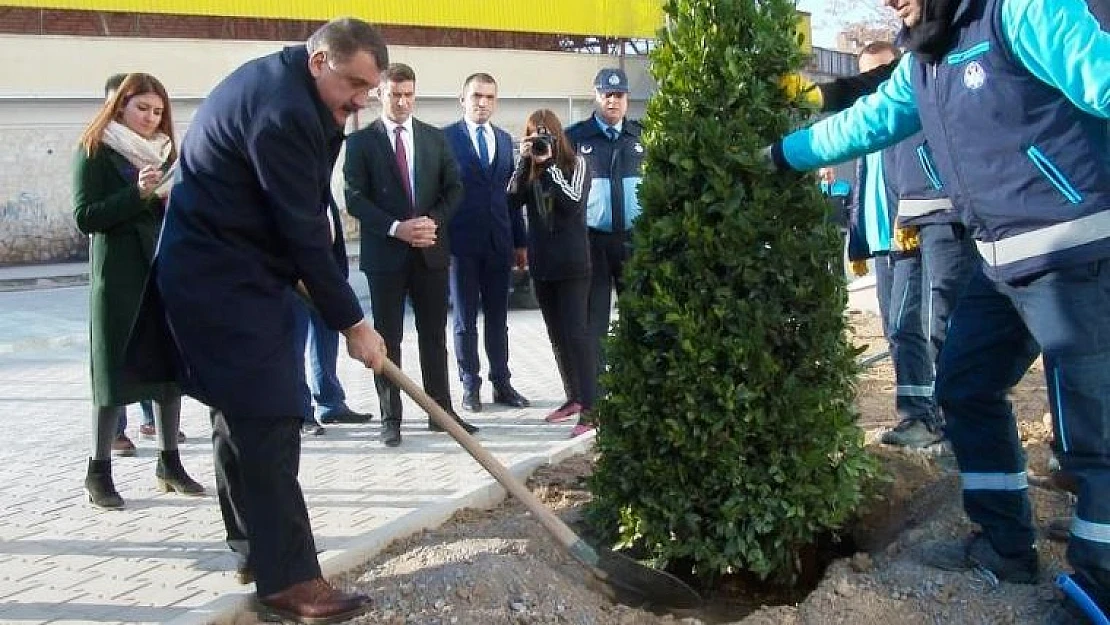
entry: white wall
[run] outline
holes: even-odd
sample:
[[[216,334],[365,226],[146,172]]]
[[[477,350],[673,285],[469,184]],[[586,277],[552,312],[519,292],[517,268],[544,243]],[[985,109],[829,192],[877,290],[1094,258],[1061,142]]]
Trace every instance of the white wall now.
[[[155,75],[168,87],[179,138],[208,90],[234,68],[248,60],[280,49],[282,43],[268,42],[13,35],[0,35],[0,58],[5,59],[4,79],[0,85],[0,212],[0,264],[57,261],[83,255],[85,242],[72,224],[70,167],[76,139],[102,103],[102,84],[109,74],[128,71],[145,71]],[[499,107],[493,122],[518,135],[528,114],[539,107],[553,109],[568,123],[584,118],[592,111],[592,78],[600,67],[617,65],[620,60],[606,56],[545,52],[392,46],[391,60],[409,63],[417,73],[417,117],[439,126],[459,119],[458,92],[465,77],[478,70],[492,74],[499,82]],[[652,86],[644,59],[631,59],[624,63],[634,92],[630,116],[639,117]],[[380,112],[375,107],[360,113],[360,124],[367,123]]]

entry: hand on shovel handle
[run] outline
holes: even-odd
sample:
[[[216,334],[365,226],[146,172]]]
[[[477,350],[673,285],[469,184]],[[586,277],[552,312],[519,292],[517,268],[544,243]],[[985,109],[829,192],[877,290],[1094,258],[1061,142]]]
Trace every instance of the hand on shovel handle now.
[[[364,318],[353,326],[343,331],[347,344],[348,354],[354,359],[362,363],[376,372],[381,373],[383,365],[388,362],[386,345],[383,339]]]
[[[377,373],[381,372],[382,364],[387,361],[387,351],[384,340],[364,318],[357,323],[342,331],[347,343],[348,354],[352,358],[360,362]],[[294,286],[296,292],[311,309],[315,310],[315,306],[309,293],[303,281],[298,280]]]

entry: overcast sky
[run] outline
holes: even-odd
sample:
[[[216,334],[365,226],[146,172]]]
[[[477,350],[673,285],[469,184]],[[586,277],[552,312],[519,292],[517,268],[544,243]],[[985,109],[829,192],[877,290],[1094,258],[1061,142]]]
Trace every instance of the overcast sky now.
[[[881,5],[881,0],[853,0],[860,8],[846,12],[843,16],[833,15],[828,9],[831,0],[797,0],[797,9],[811,14],[814,46],[828,48],[835,48],[835,39],[843,24],[861,20],[873,15],[872,7]]]

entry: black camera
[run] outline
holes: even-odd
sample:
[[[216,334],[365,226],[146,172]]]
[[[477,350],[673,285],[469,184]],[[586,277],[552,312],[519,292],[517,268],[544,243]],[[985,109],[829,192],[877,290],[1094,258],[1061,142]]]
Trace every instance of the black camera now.
[[[532,138],[530,151],[533,156],[543,157],[552,153],[555,146],[555,137],[548,132],[545,126],[540,125],[536,130],[536,135]]]

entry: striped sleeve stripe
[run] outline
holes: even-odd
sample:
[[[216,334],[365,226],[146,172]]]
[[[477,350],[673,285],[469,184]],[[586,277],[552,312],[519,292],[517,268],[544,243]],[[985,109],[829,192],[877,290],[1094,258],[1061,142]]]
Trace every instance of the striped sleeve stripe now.
[[[520,168],[514,170],[509,181],[506,188],[511,191],[516,189],[520,172]]]
[[[1110,525],[1103,523],[1097,523],[1080,519],[1078,516],[1074,518],[1071,532],[1074,536],[1088,541],[1106,544],[1110,544]]]
[[[574,171],[570,183],[567,182],[562,172],[557,166],[553,166],[548,169],[555,183],[569,199],[576,202],[581,201],[586,169],[582,157],[576,157]]]
[[[962,486],[964,490],[1016,491],[1028,489],[1027,475],[1024,471],[1019,473],[961,473]]]
[[[904,397],[932,397],[934,394],[934,390],[932,385],[900,385],[896,387],[896,395]]]

